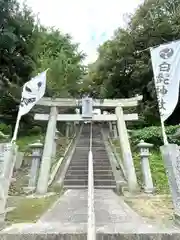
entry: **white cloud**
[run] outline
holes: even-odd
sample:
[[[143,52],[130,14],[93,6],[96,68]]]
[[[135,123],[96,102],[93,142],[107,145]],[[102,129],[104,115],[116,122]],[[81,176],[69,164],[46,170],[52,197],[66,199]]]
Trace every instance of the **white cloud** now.
[[[116,0],[54,0],[26,0],[27,4],[32,8],[35,13],[39,13],[39,16],[42,23],[47,26],[54,26],[66,33],[70,33],[75,41],[80,43],[81,50],[84,50],[88,55],[86,62],[90,62],[95,60],[97,56],[96,50],[99,44],[100,44],[111,37],[115,29],[123,25],[123,15],[128,12],[132,12],[138,5],[143,0],[126,0],[124,1]],[[21,2],[24,0],[18,0]]]

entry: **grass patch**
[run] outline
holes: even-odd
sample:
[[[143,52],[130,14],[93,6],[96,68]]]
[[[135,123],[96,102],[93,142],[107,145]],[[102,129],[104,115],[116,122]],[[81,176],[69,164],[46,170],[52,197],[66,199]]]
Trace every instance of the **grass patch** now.
[[[35,222],[41,217],[43,213],[45,213],[50,206],[58,199],[59,195],[60,194],[57,194],[55,195],[43,198],[31,198],[33,199],[26,198],[22,199],[16,203],[16,209],[11,212],[7,213],[6,218],[7,223],[20,223]]]
[[[149,197],[144,197],[142,196],[138,198],[125,199],[126,203],[130,205],[138,214],[144,217],[154,220],[164,222],[164,223],[168,221],[173,219],[173,205],[171,199],[168,195],[155,195],[157,196]]]

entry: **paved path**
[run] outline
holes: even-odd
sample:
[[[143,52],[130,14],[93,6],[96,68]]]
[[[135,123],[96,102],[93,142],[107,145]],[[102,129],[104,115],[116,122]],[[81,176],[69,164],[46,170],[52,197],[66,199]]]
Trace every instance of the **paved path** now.
[[[82,223],[86,223],[87,221],[87,194],[86,190],[67,190],[60,198],[55,204],[48,212],[44,214],[39,221],[40,222],[59,222],[77,224]]]
[[[111,233],[120,232],[127,232],[127,233],[143,231],[147,232],[156,231],[157,227],[153,225],[146,223],[144,219],[137,214],[124,202],[122,198],[116,195],[112,190],[95,189],[95,212],[96,224],[97,232]],[[78,230],[81,231],[86,231],[87,227],[87,190],[68,190],[50,210],[40,219],[38,223],[60,223]]]
[[[84,234],[87,232],[87,190],[68,190],[60,198],[48,212],[46,212],[36,224],[28,224],[24,225],[20,224],[9,229],[6,229],[2,232],[7,233],[18,233],[39,234],[44,232],[49,234],[53,233],[70,234]],[[137,214],[124,202],[122,198],[118,196],[111,190],[101,190],[95,190],[95,206],[96,228],[96,232],[100,234],[102,233],[105,234],[142,234],[167,233],[171,234],[178,233],[179,235],[179,229],[174,227],[172,228],[167,228],[160,226],[156,226],[148,223],[141,217]],[[86,239],[85,235],[82,239]]]

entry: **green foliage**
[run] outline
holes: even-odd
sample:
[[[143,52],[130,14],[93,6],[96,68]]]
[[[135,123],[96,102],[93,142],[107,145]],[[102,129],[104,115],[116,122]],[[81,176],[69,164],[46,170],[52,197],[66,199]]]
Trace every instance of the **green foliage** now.
[[[28,132],[29,135],[41,135],[42,133],[42,128],[39,126],[35,126],[31,128]]]
[[[3,124],[5,123],[0,123],[0,130],[3,134],[7,135],[11,135],[12,133],[12,127],[9,125]]]
[[[62,33],[55,29],[43,27],[40,23],[35,20],[35,17],[25,4],[21,10],[18,4],[18,0],[0,0],[0,24],[1,28],[0,49],[0,92],[1,96],[0,101],[0,116],[2,121],[13,126],[14,129],[21,96],[22,86],[34,76],[38,73],[49,68],[47,79],[47,88],[46,95],[49,97],[55,97],[57,96],[64,97],[77,95],[79,90],[79,81],[84,73],[84,69],[82,62],[84,54],[78,51],[78,45],[73,43],[70,36]],[[34,125],[34,120],[30,113],[22,117],[20,125],[20,129],[19,133],[21,134],[27,126],[30,128]]]
[[[35,63],[35,59],[32,53],[33,46],[35,39],[35,33],[34,29],[35,23],[34,18],[30,11],[24,6],[23,10],[20,9],[16,0],[0,0],[0,23],[1,27],[0,50],[0,92],[1,96],[0,101],[0,110],[1,118],[5,119],[12,119],[12,122],[15,122],[17,113],[17,105],[19,105],[20,98],[21,92],[21,86],[29,79],[34,68]]]
[[[150,127],[146,127],[142,129],[136,130],[132,130],[132,132],[130,134],[131,138],[130,138],[133,145],[134,146],[135,146],[142,140],[146,141],[145,142],[154,144],[155,147],[158,147],[163,145],[162,131],[160,126],[152,126]],[[168,135],[168,139],[170,143],[173,143],[180,144],[180,139],[172,138],[172,136],[179,128],[179,126],[167,126],[166,129],[166,134]]]
[[[17,144],[19,147],[19,151],[28,151],[29,149],[29,144],[31,144],[37,142],[39,139],[43,144],[44,140],[44,136],[43,135],[39,135],[39,134],[37,135],[33,135],[29,136],[21,137],[17,139]]]
[[[71,42],[71,38],[68,34],[64,35],[57,30],[53,28],[49,29],[40,28],[40,33],[41,33],[36,46],[37,50],[37,67],[35,73],[42,71],[45,69],[50,68],[48,72],[48,82],[47,80],[48,89],[47,91],[48,95],[55,97],[67,97],[73,95],[78,92],[78,84],[84,72],[82,66],[81,62],[84,58],[84,54],[78,52],[78,45]]]
[[[120,28],[116,30],[112,38],[99,47],[99,56],[96,62],[89,66],[88,73],[85,79],[87,84],[85,87],[86,91],[90,91],[93,95],[105,98],[126,98],[135,96],[137,94],[143,94],[143,100],[139,108],[139,113],[143,119],[144,126],[158,125],[159,121],[159,116],[153,77],[149,48],[170,41],[175,40],[180,38],[180,0],[147,0],[139,6],[134,14],[129,17],[126,28]],[[176,111],[172,117],[168,120],[168,124],[175,124],[179,123],[180,106],[178,103]]]

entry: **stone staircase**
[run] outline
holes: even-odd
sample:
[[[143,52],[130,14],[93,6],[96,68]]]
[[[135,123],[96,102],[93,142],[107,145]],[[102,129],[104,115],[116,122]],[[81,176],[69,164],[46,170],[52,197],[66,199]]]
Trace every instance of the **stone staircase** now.
[[[70,163],[68,170],[65,177],[64,184],[64,189],[83,188],[87,188],[88,184],[88,156],[90,140],[90,124],[84,124],[79,141],[78,142]],[[101,133],[101,129],[99,125],[94,124],[92,131],[93,138],[92,143],[93,160],[94,172],[94,186],[97,190],[99,188],[116,189],[116,182],[115,182],[111,167],[102,137]]]

